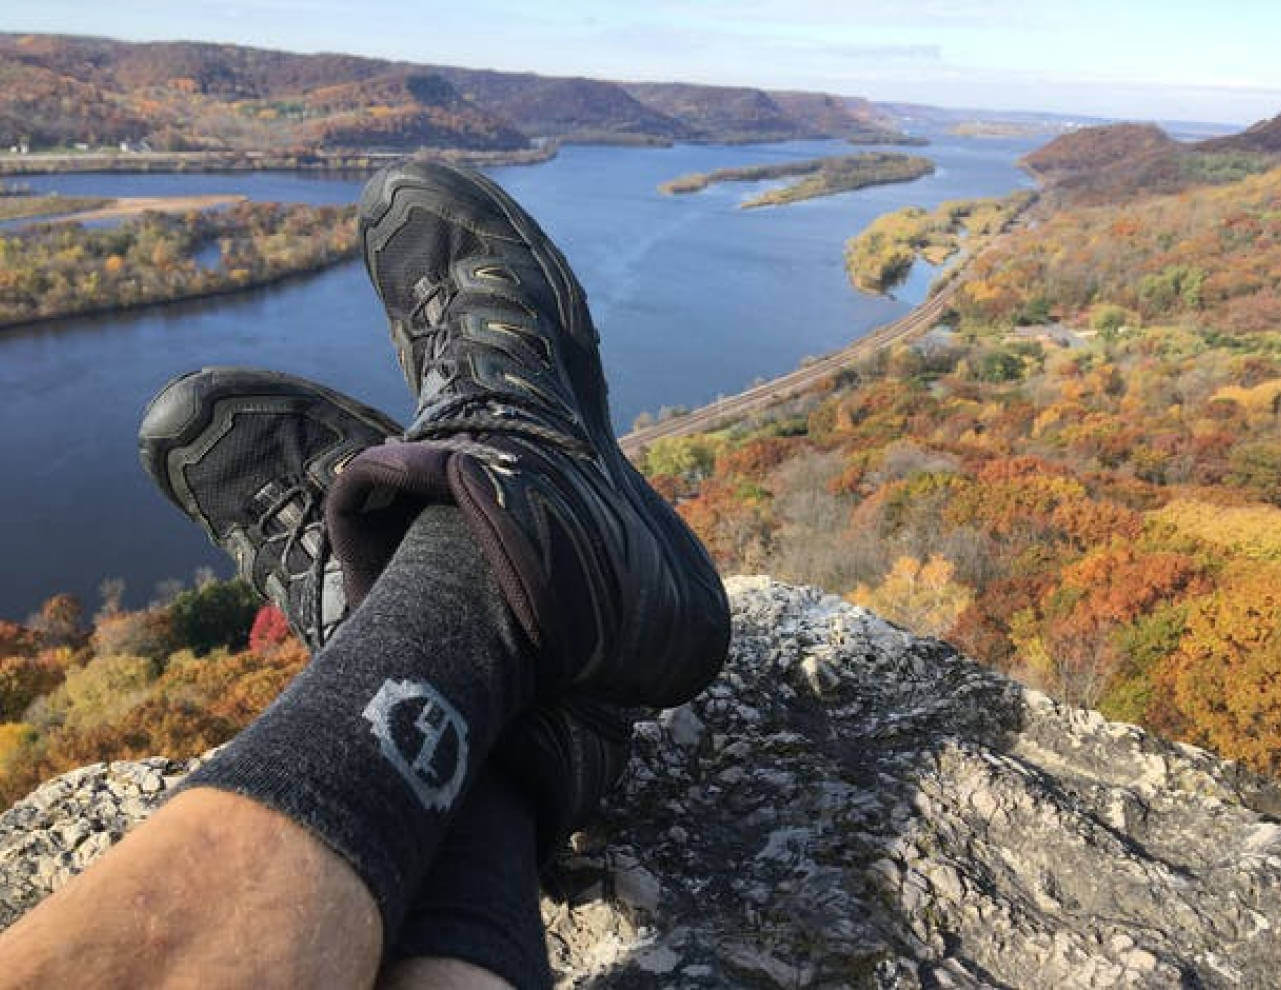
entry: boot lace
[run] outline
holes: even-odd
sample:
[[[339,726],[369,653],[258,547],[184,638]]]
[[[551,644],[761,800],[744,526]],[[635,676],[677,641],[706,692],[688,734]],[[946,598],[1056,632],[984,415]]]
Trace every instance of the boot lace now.
[[[595,450],[590,441],[576,430],[562,429],[546,424],[547,412],[545,404],[532,397],[480,388],[472,392],[440,398],[461,376],[456,365],[447,356],[451,339],[449,313],[459,294],[449,282],[440,282],[429,290],[414,309],[412,318],[426,340],[421,379],[435,371],[443,379],[440,389],[430,401],[420,402],[417,416],[404,435],[406,441],[431,441],[439,446],[478,457],[495,466],[513,463],[517,457],[476,438],[498,435],[523,437],[556,447],[575,457],[595,458]]]
[[[294,626],[300,625],[299,618],[312,622],[317,640],[323,635],[324,623],[322,613],[325,569],[331,555],[330,542],[323,518],[323,496],[311,482],[301,480],[285,486],[267,505],[255,525],[264,547],[281,543],[277,567],[287,587],[297,580],[310,578],[303,603],[307,610],[304,616],[293,616],[289,601],[276,603]],[[307,566],[298,571],[292,570],[291,559],[296,548],[311,559]],[[314,528],[319,541],[313,556],[303,541],[309,530]],[[270,597],[264,586],[251,574],[251,583],[265,597]],[[296,507],[296,513],[290,519],[284,515],[289,507]],[[300,629],[308,640],[312,630]]]

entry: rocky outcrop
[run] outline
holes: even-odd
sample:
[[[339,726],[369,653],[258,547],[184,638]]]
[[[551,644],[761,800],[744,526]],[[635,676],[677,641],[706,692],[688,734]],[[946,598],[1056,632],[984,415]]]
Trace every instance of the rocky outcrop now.
[[[1193,747],[1171,744],[1088,711],[1068,709],[966,660],[942,643],[919,639],[835,598],[756,577],[729,581],[736,621],[731,659],[721,677],[695,702],[638,724],[633,765],[596,825],[578,836],[551,876],[544,910],[553,962],[567,984],[607,987],[654,986],[903,987],[1270,986],[1281,962],[1281,790]],[[177,780],[187,765],[157,760],[86,768],[49,783],[0,818],[0,923],[6,923],[99,854]]]

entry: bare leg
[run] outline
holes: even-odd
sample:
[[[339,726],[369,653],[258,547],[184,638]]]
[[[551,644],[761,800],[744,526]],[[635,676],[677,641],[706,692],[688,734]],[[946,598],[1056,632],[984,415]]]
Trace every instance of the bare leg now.
[[[374,984],[382,946],[381,920],[374,901],[352,868],[304,829],[276,812],[235,794],[199,788],[181,794],[94,865],[0,936],[0,987],[143,987],[160,985],[214,987],[360,987]]]
[[[485,969],[461,960],[445,958],[415,958],[404,960],[390,968],[378,982],[378,990],[515,990],[512,984]]]

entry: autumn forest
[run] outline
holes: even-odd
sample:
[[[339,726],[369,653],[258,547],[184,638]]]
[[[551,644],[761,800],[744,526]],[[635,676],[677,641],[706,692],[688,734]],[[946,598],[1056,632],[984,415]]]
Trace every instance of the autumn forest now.
[[[647,451],[644,469],[708,544],[725,572],[766,571],[784,579],[818,584],[922,633],[948,639],[976,658],[1062,699],[1217,751],[1264,772],[1281,772],[1281,182],[1281,170],[1243,176],[1189,177],[1180,191],[1153,196],[1133,190],[1104,205],[1049,184],[1042,203],[969,263],[945,326],[844,372],[771,414],[718,432],[659,441]],[[968,217],[986,235],[999,207],[958,204],[883,218],[849,246],[847,259],[855,282],[871,290],[891,284],[915,253],[947,257]]]

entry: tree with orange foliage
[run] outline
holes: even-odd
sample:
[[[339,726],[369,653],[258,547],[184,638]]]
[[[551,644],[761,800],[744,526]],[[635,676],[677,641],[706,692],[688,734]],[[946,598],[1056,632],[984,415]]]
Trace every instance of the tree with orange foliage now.
[[[752,570],[761,566],[768,548],[771,528],[768,512],[768,501],[763,492],[753,488],[744,490],[734,483],[717,478],[704,482],[697,496],[680,503],[677,511],[705,544],[718,565],[728,570]]]
[[[38,636],[41,644],[46,647],[71,646],[80,646],[86,637],[83,627],[83,610],[78,598],[68,594],[60,594],[47,599],[31,622],[31,626]]]
[[[1188,606],[1185,634],[1173,659],[1157,674],[1158,684],[1170,694],[1185,737],[1262,772],[1281,773],[1281,564],[1252,562],[1233,566],[1215,592],[1192,600]]]
[[[0,657],[21,656],[33,656],[38,647],[38,640],[34,631],[17,623],[0,620]]]
[[[13,721],[19,719],[34,700],[58,687],[64,679],[66,666],[62,651],[46,650],[36,657],[12,656],[0,658],[0,722]]]
[[[766,437],[746,443],[736,448],[723,451],[716,457],[714,469],[718,476],[736,476],[755,481],[761,481],[768,471],[798,453],[808,445],[804,438],[788,437]]]

